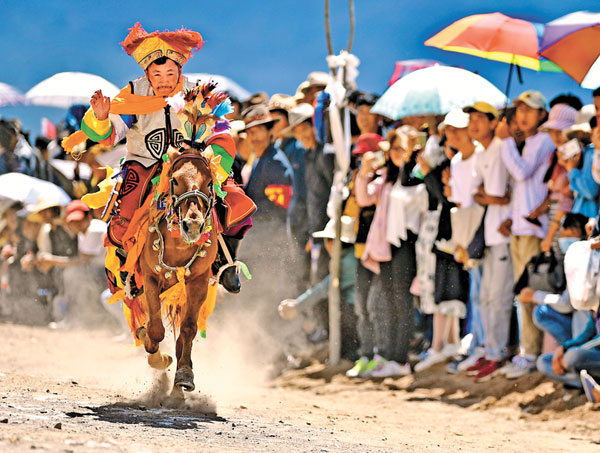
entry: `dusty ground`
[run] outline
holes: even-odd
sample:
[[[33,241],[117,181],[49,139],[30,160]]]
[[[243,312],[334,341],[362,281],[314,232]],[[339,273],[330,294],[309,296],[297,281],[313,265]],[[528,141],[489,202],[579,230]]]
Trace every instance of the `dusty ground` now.
[[[473,384],[465,377],[448,376],[439,368],[419,376],[378,382],[352,381],[317,364],[304,370],[289,372],[275,381],[262,381],[259,368],[246,363],[239,349],[210,332],[207,340],[197,340],[194,352],[197,390],[182,401],[168,396],[173,370],[166,376],[154,375],[148,370],[143,352],[123,341],[114,341],[114,333],[99,331],[63,330],[0,324],[0,342],[4,345],[0,360],[0,451],[124,451],[128,452],[201,451],[215,452],[296,451],[324,452],[429,451],[529,451],[533,452],[600,451],[599,414],[576,392],[568,393],[535,375],[512,382],[499,379],[487,384]]]

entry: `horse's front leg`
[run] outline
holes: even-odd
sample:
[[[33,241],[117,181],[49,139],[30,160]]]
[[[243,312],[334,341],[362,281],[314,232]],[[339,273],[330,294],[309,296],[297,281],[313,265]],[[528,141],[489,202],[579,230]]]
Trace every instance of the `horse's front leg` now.
[[[139,328],[136,334],[139,340],[144,344],[145,350],[149,353],[148,360],[148,364],[153,368],[163,370],[169,367],[173,360],[168,354],[162,354],[159,350],[159,343],[164,339],[165,333],[165,329],[162,321],[160,300],[159,295],[159,288],[154,280],[144,281],[146,304],[146,309],[148,317],[147,326]]]
[[[187,291],[187,299],[180,328],[180,333],[176,343],[177,368],[174,385],[187,391],[193,391],[195,388],[191,356],[192,344],[197,332],[198,314],[201,306],[206,298],[208,286],[208,275],[205,279],[201,277],[188,284]]]

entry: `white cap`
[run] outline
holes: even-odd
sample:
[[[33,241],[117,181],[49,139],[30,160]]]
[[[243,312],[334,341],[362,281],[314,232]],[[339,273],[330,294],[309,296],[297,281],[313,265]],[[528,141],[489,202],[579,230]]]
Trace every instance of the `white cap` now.
[[[466,128],[469,123],[469,114],[464,112],[461,108],[457,108],[452,110],[446,115],[442,124],[445,126],[451,126],[460,129]]]

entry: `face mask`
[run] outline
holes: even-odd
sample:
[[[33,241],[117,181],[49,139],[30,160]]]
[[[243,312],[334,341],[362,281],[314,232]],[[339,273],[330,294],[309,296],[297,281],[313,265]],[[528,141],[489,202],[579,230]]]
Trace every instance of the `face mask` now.
[[[566,254],[568,247],[575,242],[581,241],[579,240],[581,239],[575,237],[562,237],[558,239],[558,243],[559,247],[563,254]]]

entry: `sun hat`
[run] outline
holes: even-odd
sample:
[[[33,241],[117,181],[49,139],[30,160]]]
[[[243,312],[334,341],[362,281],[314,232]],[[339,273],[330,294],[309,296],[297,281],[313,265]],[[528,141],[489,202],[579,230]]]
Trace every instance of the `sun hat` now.
[[[527,90],[519,95],[516,99],[513,100],[513,105],[516,107],[520,102],[524,103],[530,107],[535,109],[539,109],[546,110],[547,106],[547,102],[545,97],[543,96],[541,92],[533,90]]]
[[[350,244],[354,244],[356,240],[356,234],[354,231],[355,219],[349,216],[341,216],[341,241]],[[323,238],[334,239],[335,237],[336,224],[334,219],[330,219],[322,231],[318,231],[313,233],[313,238]]]
[[[277,93],[272,95],[268,102],[267,107],[269,111],[278,110],[282,110],[288,112],[296,106],[296,102],[294,97],[286,94]]]
[[[320,87],[324,87],[327,85],[329,78],[329,74],[322,72],[318,71],[314,71],[309,74],[307,80],[303,81],[298,86],[295,95],[293,96],[296,101],[303,99],[307,90],[312,87],[318,86]]]
[[[498,118],[498,111],[495,107],[488,103],[482,101],[478,101],[472,105],[463,108],[463,111],[466,113],[478,112],[486,114],[491,114],[494,118]]]
[[[574,125],[577,119],[577,110],[565,104],[556,104],[550,110],[547,121],[541,125],[540,129],[544,131],[552,129],[562,131]]]
[[[38,202],[34,205],[27,207],[28,216],[27,217],[29,221],[40,223],[43,221],[40,215],[39,215],[41,211],[52,208],[61,207],[60,203],[56,197],[47,196],[47,197],[42,196],[38,200]]]
[[[292,108],[288,113],[289,126],[282,131],[283,134],[287,134],[289,132],[293,130],[293,128],[306,121],[310,119],[314,116],[314,108],[310,104],[302,103]]]
[[[312,71],[308,76],[306,82],[308,82],[302,89],[303,93],[307,89],[314,86],[320,86],[324,87],[327,85],[329,78],[329,74],[324,72],[318,71]]]
[[[246,126],[243,120],[235,120],[230,122],[230,132],[233,137],[238,137],[241,133],[245,131],[246,127]]]
[[[469,122],[469,115],[459,108],[455,108],[450,111],[444,118],[443,123],[442,121],[443,126],[450,126],[454,127],[458,129],[462,129],[467,127]]]
[[[265,104],[259,104],[248,107],[242,114],[246,130],[259,125],[266,125],[267,127],[272,126],[275,122],[279,121],[279,118],[273,118],[267,108]]]

